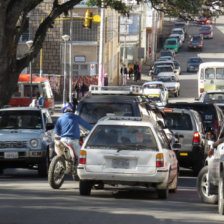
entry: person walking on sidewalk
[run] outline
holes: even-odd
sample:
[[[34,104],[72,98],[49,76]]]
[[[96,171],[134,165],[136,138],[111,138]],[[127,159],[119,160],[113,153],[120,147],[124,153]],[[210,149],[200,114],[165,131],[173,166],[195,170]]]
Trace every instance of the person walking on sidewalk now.
[[[124,63],[122,67],[121,68],[121,72],[120,70],[122,79],[122,84],[125,85],[127,84],[127,73],[128,75],[127,67]]]
[[[134,81],[136,81],[137,83],[139,71],[139,65],[137,61],[134,66]]]

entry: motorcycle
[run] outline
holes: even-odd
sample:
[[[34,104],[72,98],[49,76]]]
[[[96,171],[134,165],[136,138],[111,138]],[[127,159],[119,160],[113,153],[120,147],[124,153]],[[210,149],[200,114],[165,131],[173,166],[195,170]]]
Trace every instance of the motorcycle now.
[[[75,164],[77,164],[74,150],[71,145],[66,142],[62,142],[58,136],[56,139],[55,137],[55,152],[56,154],[51,161],[48,172],[48,181],[50,186],[54,189],[59,189],[62,185],[67,174],[72,176],[74,180],[79,180],[78,175],[77,177],[77,172]],[[81,146],[84,140],[88,133],[81,130],[80,145]]]

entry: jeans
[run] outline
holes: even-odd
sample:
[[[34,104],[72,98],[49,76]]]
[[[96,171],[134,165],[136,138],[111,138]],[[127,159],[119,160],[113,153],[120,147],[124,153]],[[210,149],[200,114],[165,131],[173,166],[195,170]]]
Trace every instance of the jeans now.
[[[75,154],[75,158],[76,162],[79,160],[80,148],[80,146],[79,139],[76,139],[68,137],[62,137],[61,140],[62,142],[66,142],[71,145],[74,150]]]

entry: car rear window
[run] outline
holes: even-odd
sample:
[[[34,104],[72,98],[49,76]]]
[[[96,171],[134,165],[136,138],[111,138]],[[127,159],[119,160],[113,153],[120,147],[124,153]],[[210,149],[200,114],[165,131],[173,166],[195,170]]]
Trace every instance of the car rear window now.
[[[151,128],[143,126],[135,126],[115,125],[98,125],[91,135],[87,143],[86,147],[93,148],[104,148],[126,150],[158,150],[156,141],[153,133],[151,129]]]
[[[81,109],[80,110],[80,114],[79,114],[81,117],[82,118],[89,123],[94,124],[101,118],[105,116],[109,113],[113,113],[114,115],[121,116],[134,116],[132,106],[132,104],[124,103],[99,103],[93,102],[95,103],[85,103],[83,104]]]
[[[168,128],[174,130],[193,130],[192,122],[189,114],[179,113],[165,113],[165,121]]]

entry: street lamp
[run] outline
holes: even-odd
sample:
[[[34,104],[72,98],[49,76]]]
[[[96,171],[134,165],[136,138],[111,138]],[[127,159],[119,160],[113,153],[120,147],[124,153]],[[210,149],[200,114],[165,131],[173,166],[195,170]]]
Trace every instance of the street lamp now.
[[[29,65],[30,79],[30,103],[32,103],[32,67],[31,66],[32,62],[30,59]],[[33,44],[33,41],[31,40],[27,41],[26,40],[26,44],[29,49],[30,50]]]
[[[62,36],[62,40],[63,39],[65,44],[64,47],[64,81],[63,96],[63,105],[66,101],[66,82],[67,78],[66,63],[66,54],[67,42],[70,38],[70,36],[65,34],[65,35]]]

